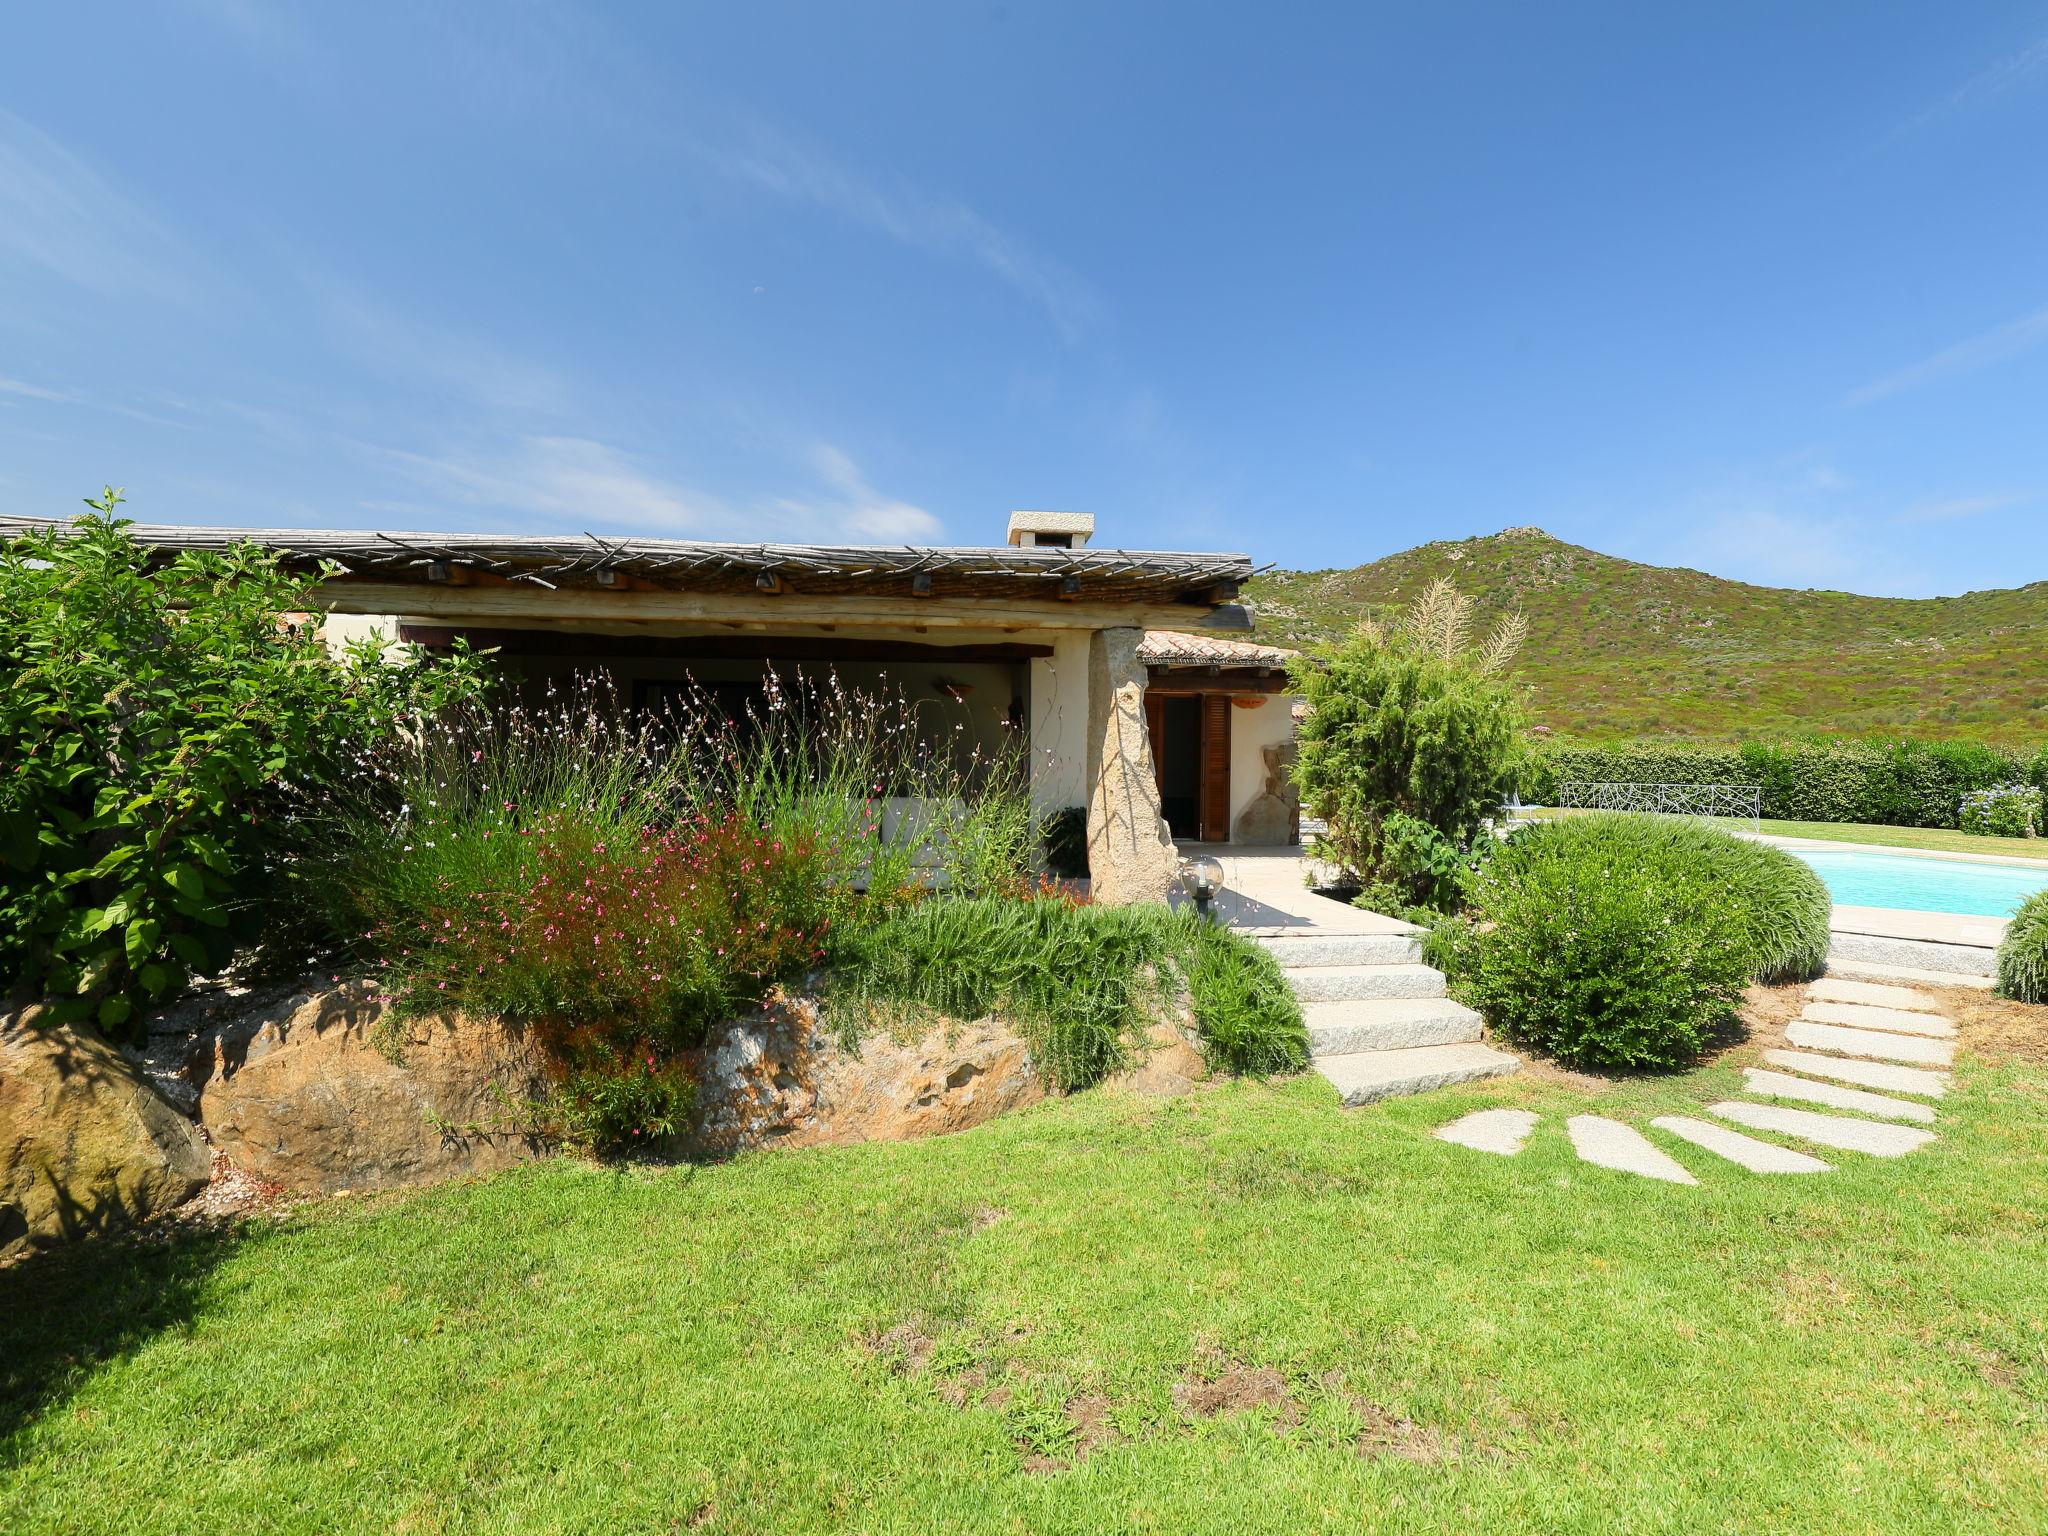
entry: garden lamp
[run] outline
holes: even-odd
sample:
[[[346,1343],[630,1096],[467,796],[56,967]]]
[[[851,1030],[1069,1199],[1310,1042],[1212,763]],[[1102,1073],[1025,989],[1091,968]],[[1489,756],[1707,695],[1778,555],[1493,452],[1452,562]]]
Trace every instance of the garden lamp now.
[[[1179,879],[1183,888],[1194,901],[1199,915],[1206,919],[1211,916],[1210,903],[1223,886],[1224,876],[1222,867],[1216,859],[1207,855],[1198,855],[1182,862],[1179,869]]]

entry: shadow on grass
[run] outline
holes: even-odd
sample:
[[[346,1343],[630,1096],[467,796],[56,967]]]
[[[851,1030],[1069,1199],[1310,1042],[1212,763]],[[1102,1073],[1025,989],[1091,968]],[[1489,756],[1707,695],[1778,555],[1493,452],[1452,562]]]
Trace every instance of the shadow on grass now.
[[[0,1270],[0,1464],[8,1460],[19,1432],[80,1387],[97,1368],[133,1353],[157,1333],[188,1327],[197,1315],[211,1274],[243,1238],[246,1229],[240,1223],[142,1235],[100,1238],[41,1252]]]

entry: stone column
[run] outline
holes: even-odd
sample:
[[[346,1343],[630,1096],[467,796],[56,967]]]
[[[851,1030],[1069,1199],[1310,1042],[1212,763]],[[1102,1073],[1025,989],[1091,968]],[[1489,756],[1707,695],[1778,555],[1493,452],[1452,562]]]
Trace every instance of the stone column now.
[[[1146,673],[1137,653],[1142,631],[1134,626],[1094,631],[1089,646],[1088,848],[1093,900],[1106,905],[1165,900],[1177,877],[1178,856],[1161,813],[1144,708]]]

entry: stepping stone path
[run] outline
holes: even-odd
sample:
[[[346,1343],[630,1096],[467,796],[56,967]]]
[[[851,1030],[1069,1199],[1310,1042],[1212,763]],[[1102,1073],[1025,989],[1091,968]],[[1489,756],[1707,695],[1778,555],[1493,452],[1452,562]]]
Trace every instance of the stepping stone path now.
[[[1444,1139],[1475,1149],[1511,1156],[1519,1152],[1540,1117],[1535,1112],[1510,1109],[1496,1109],[1475,1112],[1436,1133]]]
[[[1581,1160],[1603,1167],[1682,1184],[1697,1184],[1697,1179],[1684,1167],[1655,1146],[1639,1132],[1621,1122],[1594,1115],[1578,1115],[1567,1120],[1567,1131]]]
[[[1935,999],[1912,988],[1829,976],[1812,984],[1801,1017],[1787,1026],[1787,1041],[1799,1048],[1763,1051],[1768,1068],[1746,1067],[1744,1092],[1753,1098],[1718,1102],[1706,1107],[1713,1120],[1671,1114],[1652,1118],[1649,1126],[1708,1155],[1759,1175],[1825,1173],[1835,1166],[1803,1150],[1747,1133],[1754,1132],[1861,1155],[1898,1158],[1934,1141],[1935,1101],[1946,1093],[1953,1058],[1955,1029]],[[1586,1113],[1566,1120],[1567,1135],[1582,1162],[1671,1183],[1696,1185],[1697,1176],[1638,1130],[1616,1119]],[[1480,1151],[1514,1157],[1524,1148],[1540,1117],[1527,1110],[1490,1109],[1467,1115],[1435,1131],[1437,1138]],[[1752,1100],[1793,1100],[1839,1113]]]

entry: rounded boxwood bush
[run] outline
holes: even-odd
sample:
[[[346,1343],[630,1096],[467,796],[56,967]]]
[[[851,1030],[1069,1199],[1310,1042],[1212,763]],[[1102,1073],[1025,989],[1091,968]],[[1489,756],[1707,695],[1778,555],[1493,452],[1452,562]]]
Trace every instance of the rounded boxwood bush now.
[[[1680,818],[1614,814],[1591,814],[1564,818],[1529,830],[1523,837],[1552,853],[1570,848],[1591,859],[1610,853],[1693,869],[1724,888],[1738,914],[1751,954],[1751,978],[1765,984],[1810,980],[1824,972],[1830,940],[1831,895],[1813,867],[1774,845],[1736,836],[1704,822]]]
[[[2003,996],[2028,1003],[2048,1003],[2048,891],[2042,891],[2028,900],[2011,921],[1996,956],[1997,990]]]
[[[1599,1069],[1684,1067],[1726,1028],[1746,981],[1757,975],[1812,974],[1826,959],[1828,900],[1816,875],[1776,849],[1736,839],[1705,825],[1629,816],[1587,816],[1546,823],[1509,840],[1480,879],[1475,924],[1452,945],[1460,988],[1500,1032],[1573,1066]]]
[[[1478,923],[1460,955],[1460,989],[1495,1029],[1572,1067],[1666,1069],[1690,1064],[1729,1024],[1753,963],[1743,912],[1713,875],[1658,844],[1550,836],[1539,826],[1499,855],[1481,880]]]

